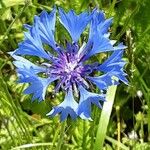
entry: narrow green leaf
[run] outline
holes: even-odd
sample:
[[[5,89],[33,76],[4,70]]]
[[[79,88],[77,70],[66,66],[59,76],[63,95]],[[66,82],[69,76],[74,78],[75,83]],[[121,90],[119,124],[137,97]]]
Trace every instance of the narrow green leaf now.
[[[31,144],[26,144],[10,149],[13,150],[17,150],[22,149],[36,147],[38,147],[41,146],[39,147],[44,146],[52,146],[52,143],[35,143],[33,144],[29,143]]]
[[[96,139],[94,147],[94,150],[102,150],[104,142],[106,135],[107,128],[109,121],[113,105],[116,91],[117,87],[118,86],[112,85],[114,86],[109,87],[107,92],[106,101],[106,103],[105,101],[103,107],[100,118],[97,132]]]

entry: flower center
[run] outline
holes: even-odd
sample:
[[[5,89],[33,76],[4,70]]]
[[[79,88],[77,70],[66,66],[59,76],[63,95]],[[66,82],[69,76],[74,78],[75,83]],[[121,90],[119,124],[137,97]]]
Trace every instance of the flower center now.
[[[56,89],[57,92],[61,86],[64,90],[68,89],[71,86],[75,86],[83,82],[83,84],[86,84],[84,78],[84,77],[90,73],[91,73],[92,67],[91,69],[90,65],[85,65],[81,62],[80,61],[80,57],[78,55],[77,51],[73,49],[75,47],[73,47],[71,52],[69,52],[66,50],[71,48],[69,47],[65,50],[67,51],[60,51],[60,53],[58,53],[57,57],[54,58],[52,63],[48,68],[47,74],[52,77],[53,76],[59,76],[59,80],[58,84],[55,89]]]
[[[66,63],[65,68],[64,66],[64,70],[66,73],[70,73],[74,72],[74,71],[76,68],[78,64],[77,61],[73,61],[73,62]]]

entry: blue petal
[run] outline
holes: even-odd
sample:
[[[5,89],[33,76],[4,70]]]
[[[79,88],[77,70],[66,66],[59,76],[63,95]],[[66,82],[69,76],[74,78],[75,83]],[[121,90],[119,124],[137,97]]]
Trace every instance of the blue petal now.
[[[58,106],[54,107],[53,108],[47,115],[48,116],[54,116],[59,113],[60,113],[60,120],[63,121],[69,116],[67,115],[70,115],[72,119],[76,119],[77,115],[76,111],[77,111],[78,104],[74,99],[72,91],[71,87],[65,97],[64,101],[60,104]]]
[[[42,72],[46,72],[46,68],[44,67],[38,66],[34,64],[26,59],[22,57],[15,55],[11,52],[9,54],[16,60],[13,62],[15,66],[19,69],[23,69],[28,70],[32,69],[33,73],[36,74]]]
[[[39,25],[40,35],[43,43],[45,43],[49,45],[55,49],[56,49],[56,43],[54,37],[55,28],[56,16],[56,8],[54,8],[49,15],[46,11],[42,11],[42,12],[38,18],[36,15],[35,20],[36,23],[37,21]]]
[[[125,76],[127,76],[127,75],[122,69],[118,70],[117,71],[115,67],[113,71],[112,69],[110,73],[109,71],[110,76],[113,77],[117,77],[117,79],[115,78],[113,78],[113,81],[117,84],[119,84],[118,80],[117,82],[118,79],[122,81],[123,82],[128,85],[128,81]]]
[[[126,64],[126,62],[122,60],[123,52],[125,51],[121,50],[117,50],[119,51],[112,52],[114,53],[102,64],[98,67],[98,70],[106,72],[111,71],[114,67],[121,68]]]
[[[92,22],[96,24],[97,25],[98,25],[103,22],[105,21],[105,16],[104,12],[97,9],[94,9],[93,11]]]
[[[36,26],[33,26],[30,30],[30,32],[25,32],[25,39],[21,44],[20,42],[19,47],[14,53],[16,55],[18,54],[23,55],[30,55],[42,57],[46,59],[50,60],[50,54],[48,54],[44,51],[40,36],[39,37],[39,32],[37,24],[34,25]]]
[[[31,68],[28,69],[24,68],[18,68],[17,71],[19,79],[18,80],[19,83],[29,83],[34,81],[35,79],[35,78],[39,77],[33,72],[35,71]]]
[[[91,105],[92,103],[96,105],[100,108],[101,108],[101,105],[99,101],[101,100],[103,101],[105,100],[103,95],[98,94],[87,91],[84,87],[83,89],[83,86],[79,86],[80,95],[80,99],[78,109],[78,115],[83,119],[87,119],[91,120]]]
[[[109,30],[111,23],[112,25],[113,18],[108,18],[110,19],[107,19],[102,23],[99,24],[97,28],[98,28],[98,31],[102,34],[104,34],[108,32],[108,28]]]
[[[93,42],[92,40],[93,46],[92,44],[92,49],[86,54],[85,59],[87,59],[92,56],[96,54],[101,52],[112,51],[114,50],[113,46],[110,42],[110,40],[109,40],[100,34],[97,35],[92,38]]]
[[[92,19],[90,27],[89,39],[90,39],[98,33],[96,32],[98,32],[103,35],[104,34],[106,34],[107,33],[109,28],[112,23],[113,18],[112,20],[112,18],[106,19],[105,18],[104,14],[103,12],[96,9],[96,10],[93,11]]]
[[[45,96],[46,90],[49,84],[54,81],[58,79],[58,77],[44,78],[39,77],[34,73],[36,72],[32,67],[30,68],[26,68],[26,66],[22,66],[21,64],[21,67],[17,69],[18,74],[19,78],[19,81],[17,82],[24,83],[30,83],[30,86],[23,92],[26,94],[33,94],[32,100],[39,99],[39,101],[44,100],[45,98]],[[35,69],[37,69],[36,67]]]
[[[55,28],[56,16],[56,9],[54,6],[54,8],[49,15],[44,9],[41,13],[39,17],[37,16],[34,17],[34,24],[36,24],[38,26],[39,30],[39,34],[41,38],[42,42],[49,45],[55,49],[56,49],[56,43],[54,37]],[[29,30],[31,30],[32,26],[27,24],[24,24],[24,27]]]
[[[45,99],[46,90],[49,84],[57,79],[58,78],[43,78],[32,76],[32,82],[30,82],[31,85],[23,92],[26,94],[33,94],[32,100],[38,99],[40,101]]]
[[[87,46],[91,46],[92,44],[92,48],[90,50],[89,48],[85,57],[84,56],[84,60],[85,60],[94,55],[98,53],[110,51],[112,51],[124,49],[127,47],[125,46],[121,43],[117,46],[113,46],[115,43],[109,39],[108,39],[110,34],[109,34],[108,30],[110,26],[112,23],[112,18],[106,19],[105,18],[103,13],[96,10],[96,11],[93,12],[93,15],[90,28],[89,39],[86,48],[87,50]]]
[[[110,72],[108,73],[112,76],[115,76],[120,80],[126,84],[128,84],[128,80],[124,77],[127,75],[123,70],[123,68],[126,63],[126,62],[122,60],[123,50],[118,50],[114,52],[113,53],[103,64],[102,64],[97,68],[99,71],[103,71],[105,73]]]
[[[111,86],[113,83],[111,77],[112,76],[108,73],[100,76],[94,77],[87,77],[90,81],[94,83],[100,90],[105,90],[109,87],[107,86]]]
[[[60,20],[61,24],[67,29],[71,37],[74,42],[77,42],[80,37],[80,36],[84,30],[91,19],[92,16],[90,15],[86,12],[84,12],[78,15],[72,10],[71,10],[67,13],[65,13],[63,9],[59,8]]]
[[[110,40],[101,34],[99,34],[95,36],[87,43],[86,49],[88,49],[87,46],[91,44],[89,43],[92,43],[92,49],[90,50],[89,51],[86,55],[85,53],[84,61],[85,60],[94,55],[99,53],[104,52],[112,51],[121,50],[127,48],[127,47],[123,45],[123,43],[118,44],[117,46],[113,46],[114,44],[115,43],[111,41],[113,40]]]

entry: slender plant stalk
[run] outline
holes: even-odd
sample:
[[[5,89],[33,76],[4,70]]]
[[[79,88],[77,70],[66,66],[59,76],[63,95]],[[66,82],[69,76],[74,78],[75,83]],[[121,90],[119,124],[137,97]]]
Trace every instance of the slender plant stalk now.
[[[60,135],[59,139],[58,144],[56,148],[56,150],[61,150],[61,147],[64,139],[65,129],[66,121],[62,122],[61,125]]]
[[[13,136],[11,131],[10,130],[6,121],[8,120],[4,120],[3,123],[4,126],[8,133],[8,134],[10,137],[12,141],[15,146],[17,145],[15,140]],[[0,111],[0,118],[3,119],[3,117]],[[0,98],[0,100],[1,100],[1,99]]]
[[[83,136],[82,145],[82,149],[86,149],[86,131],[85,128],[86,130],[86,125],[84,124],[86,124],[85,120],[82,121],[83,125]]]
[[[1,76],[0,81],[2,82],[0,82],[2,87],[3,87],[4,90],[6,95],[6,98],[11,105],[12,110],[11,108],[13,115],[14,113],[14,115],[19,126],[22,131],[23,131],[24,135],[28,142],[31,141],[32,138],[31,137],[26,125],[25,124],[21,117],[19,113],[20,113],[20,112],[19,108],[17,108],[8,90],[7,84],[5,82]]]
[[[115,5],[117,0],[113,0],[111,5],[109,11],[108,17],[110,17],[114,10]]]
[[[120,127],[121,129],[120,124],[120,106],[116,106],[117,122],[117,139],[118,143],[117,146],[117,150],[120,150],[120,138],[121,140],[120,134],[121,130]]]
[[[94,146],[95,130],[96,123],[96,119],[94,119],[91,123],[90,132],[91,130],[91,136],[90,134],[91,140],[91,148],[90,146],[91,150],[93,150]],[[96,118],[98,113],[97,112],[97,108],[95,108],[94,111],[94,115],[92,116],[96,116],[93,118]]]
[[[53,137],[51,150],[53,150],[53,148],[55,145],[56,141],[58,138],[59,133],[59,129],[58,127],[55,131],[54,137]]]
[[[147,101],[148,105],[148,113],[147,111],[148,115],[147,113],[148,118],[147,116],[148,120],[148,141],[150,141],[150,102],[148,98],[150,97],[150,94],[148,94],[147,95],[148,103]],[[148,92],[150,93],[150,91]]]
[[[133,10],[131,14],[126,20],[124,25],[122,29],[116,37],[117,40],[119,40],[121,36],[125,33],[127,28],[129,27],[127,26],[131,23],[130,22],[135,15],[138,11],[140,7],[141,6],[137,5],[134,10]]]
[[[30,149],[34,147],[35,149],[36,150],[40,148],[35,148],[37,147],[41,147],[41,146],[45,147],[43,146],[48,147],[52,145],[52,143],[37,143],[31,144],[33,143],[29,144],[25,144],[17,147],[15,147],[10,150],[21,150],[22,148],[22,150],[26,149]],[[42,149],[40,149],[40,150],[41,150]]]
[[[18,138],[16,139],[20,142],[18,143],[22,143],[22,138],[20,134],[15,125],[14,120],[13,122],[10,118],[9,121],[11,124],[15,132],[16,133]],[[3,106],[5,106],[3,109],[4,113],[9,116],[11,114],[8,114],[8,110],[6,109],[11,109],[5,104],[7,103],[3,103],[3,99],[1,97],[0,101],[1,100]],[[12,138],[13,142],[15,139],[12,135],[13,139]],[[1,114],[0,116],[2,116]],[[5,124],[5,123],[4,122],[4,124]],[[9,130],[9,127],[8,128]],[[7,128],[6,127],[6,129],[7,129]],[[9,131],[8,130],[8,132],[9,132]]]
[[[13,25],[16,21],[22,14],[28,6],[29,4],[28,0],[25,0],[25,4],[23,8],[22,9],[14,19],[9,26],[4,34],[3,38],[0,42],[0,45],[3,43],[6,37],[9,33],[10,32]],[[0,53],[3,54],[3,51],[0,50]]]
[[[44,150],[49,150],[49,147],[53,146],[52,145],[52,143],[29,143],[27,144],[26,144],[12,148],[11,150],[25,150],[25,149],[29,150],[34,147],[35,149],[36,150],[41,150],[41,147],[44,147]],[[70,149],[72,149],[72,146],[69,144],[63,144]],[[54,148],[53,150],[55,150]]]
[[[148,136],[148,141],[150,141],[150,123],[148,123]],[[150,103],[148,106],[148,122],[150,121]]]
[[[118,86],[112,85],[114,86],[110,86],[108,89],[106,99],[106,103],[105,101],[103,107],[100,118],[97,132],[96,139],[94,147],[94,150],[102,150],[104,142],[106,135],[107,127],[109,122],[110,116],[112,109],[114,101],[116,91],[117,87]]]
[[[5,106],[7,101],[8,104],[7,104],[9,108],[8,108],[11,112],[11,113],[14,117],[15,119],[16,117],[16,122],[18,123],[18,127],[19,127],[22,133],[24,133],[24,137],[26,138],[26,134],[25,133],[24,128],[22,128],[22,126],[20,125],[22,125],[19,121],[16,114],[15,115],[14,107],[10,104],[12,103],[8,103],[8,98],[5,103],[3,103],[1,104]],[[15,129],[15,124],[10,120],[11,123],[15,130],[16,128]],[[3,110],[5,113],[6,115],[7,113],[7,109],[5,112],[5,108],[4,106]],[[17,136],[21,136],[20,135],[16,129],[15,132],[19,135]],[[1,100],[0,98],[1,102],[5,101],[3,99],[5,98],[1,98]],[[27,140],[28,142],[28,137]],[[7,97],[6,96],[6,98],[7,98]],[[19,138],[18,137],[18,139],[19,139]],[[21,141],[22,141],[22,140],[21,139]]]

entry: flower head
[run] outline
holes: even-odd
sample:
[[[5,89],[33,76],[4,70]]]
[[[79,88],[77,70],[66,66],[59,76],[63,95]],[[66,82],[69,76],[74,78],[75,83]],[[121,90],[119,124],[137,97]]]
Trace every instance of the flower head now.
[[[19,43],[19,48],[9,54],[15,59],[14,64],[17,68],[20,83],[29,83],[29,87],[25,89],[24,93],[33,95],[32,100],[38,99],[40,101],[45,99],[46,91],[49,85],[55,81],[55,92],[64,91],[66,95],[63,102],[53,108],[47,115],[50,116],[54,116],[59,113],[62,121],[66,119],[69,115],[74,120],[78,115],[83,119],[91,119],[91,105],[94,104],[100,108],[101,108],[101,102],[105,101],[105,93],[108,87],[114,84],[119,84],[119,80],[127,84],[126,74],[123,70],[125,63],[122,59],[123,51],[126,47],[122,43],[118,45],[113,45],[117,42],[109,39],[109,29],[112,22],[112,18],[106,20],[104,13],[96,9],[90,13],[84,12],[78,15],[71,9],[67,14],[61,7],[59,10],[59,20],[61,24],[68,32],[72,40],[71,42],[67,41],[65,46],[63,46],[55,42],[56,11],[56,7],[49,13],[43,11],[39,16],[35,16],[33,26],[25,25],[25,27],[28,31],[24,34],[25,37],[23,42]],[[91,57],[103,52],[112,52],[111,56],[102,63],[89,61]],[[34,56],[42,58],[45,62],[37,65],[23,57],[27,55]],[[83,42],[82,44],[79,44],[79,40],[83,31],[88,27],[89,33],[88,40]],[[96,85],[99,89],[101,93],[93,93],[91,89],[91,85]],[[51,52],[46,51],[44,47],[46,45],[52,48]],[[118,78],[116,81],[114,77]]]

